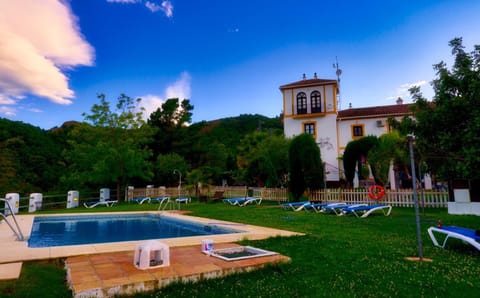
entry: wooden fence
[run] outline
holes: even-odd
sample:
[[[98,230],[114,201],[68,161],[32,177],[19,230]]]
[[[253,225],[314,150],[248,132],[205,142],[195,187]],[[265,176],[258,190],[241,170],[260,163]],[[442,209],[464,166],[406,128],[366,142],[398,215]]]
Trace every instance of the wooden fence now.
[[[368,195],[368,191],[364,189],[323,189],[325,190],[312,191],[305,194],[310,201],[331,202],[335,202],[339,201],[349,203],[370,203],[375,202],[389,204],[395,207],[414,207],[414,198],[412,189],[391,190],[386,190],[383,198],[377,201],[371,200]],[[231,187],[211,186],[200,188],[200,195],[208,199],[212,198],[217,191],[223,191],[224,198],[229,198],[251,196],[261,197],[266,201],[274,201],[280,203],[287,202],[289,198],[288,190],[284,188],[263,188]],[[185,196],[192,197],[196,197],[196,191],[192,188],[182,188],[180,192],[178,188],[156,187],[158,188],[149,187],[151,188],[140,188],[128,189],[126,196],[127,201],[133,198],[146,196],[153,197],[167,196],[174,197]],[[417,190],[417,196],[420,207],[446,208],[448,204],[449,198],[447,191],[427,190]]]

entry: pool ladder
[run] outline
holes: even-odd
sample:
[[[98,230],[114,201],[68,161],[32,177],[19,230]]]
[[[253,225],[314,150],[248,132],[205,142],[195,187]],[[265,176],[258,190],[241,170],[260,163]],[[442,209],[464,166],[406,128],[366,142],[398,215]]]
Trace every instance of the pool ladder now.
[[[0,201],[4,201],[5,202],[5,206],[8,207],[9,210],[15,224],[16,228],[13,226],[5,215],[4,213],[0,213],[4,220],[17,237],[18,241],[24,241],[25,239],[22,233],[19,225],[16,219],[16,217],[12,209],[8,200],[1,198],[0,197]]]
[[[158,211],[175,210],[179,210],[180,208],[180,204],[178,204],[175,200],[174,202],[171,198],[167,198],[169,199],[164,202],[160,203],[160,205],[158,209]]]

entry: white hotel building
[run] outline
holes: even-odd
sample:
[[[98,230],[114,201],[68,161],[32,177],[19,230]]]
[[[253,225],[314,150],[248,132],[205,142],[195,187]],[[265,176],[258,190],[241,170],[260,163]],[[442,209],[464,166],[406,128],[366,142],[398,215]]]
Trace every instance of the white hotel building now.
[[[313,79],[308,79],[304,76],[302,80],[284,85],[280,87],[283,97],[283,119],[285,136],[290,138],[303,133],[309,133],[313,135],[320,149],[322,159],[325,164],[327,186],[335,187],[339,185],[340,179],[344,177],[342,163],[340,159],[348,142],[369,135],[379,136],[389,132],[390,128],[387,122],[387,118],[395,118],[399,120],[406,115],[411,115],[409,108],[411,104],[406,104],[399,98],[395,105],[380,106],[359,108],[350,108],[343,110],[338,110],[338,80],[326,79],[318,79],[316,73]]]

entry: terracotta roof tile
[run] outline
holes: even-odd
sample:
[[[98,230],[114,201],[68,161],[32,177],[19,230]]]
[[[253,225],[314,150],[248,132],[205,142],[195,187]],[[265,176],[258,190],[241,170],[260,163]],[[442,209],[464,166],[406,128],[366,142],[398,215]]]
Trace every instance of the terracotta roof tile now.
[[[280,90],[288,89],[292,88],[305,87],[321,85],[334,84],[338,83],[337,82],[336,80],[328,79],[321,79],[315,78],[317,79],[305,79],[295,82],[280,86]]]
[[[337,120],[341,120],[353,118],[363,118],[378,117],[382,116],[387,117],[409,115],[413,114],[410,107],[415,104],[396,104],[394,105],[380,106],[360,108],[351,108],[339,111],[338,113]]]

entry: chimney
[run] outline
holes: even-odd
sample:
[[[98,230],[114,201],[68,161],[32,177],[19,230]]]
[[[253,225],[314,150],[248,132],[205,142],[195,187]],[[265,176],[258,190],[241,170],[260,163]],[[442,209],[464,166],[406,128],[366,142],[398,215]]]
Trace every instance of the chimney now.
[[[352,103],[349,103],[349,109],[352,109]]]
[[[402,105],[403,103],[403,99],[401,97],[397,97],[399,98],[396,100],[397,105]]]
[[[306,74],[304,72],[303,76],[303,80],[306,80]]]
[[[314,75],[314,79],[317,79],[317,73],[315,71]]]

